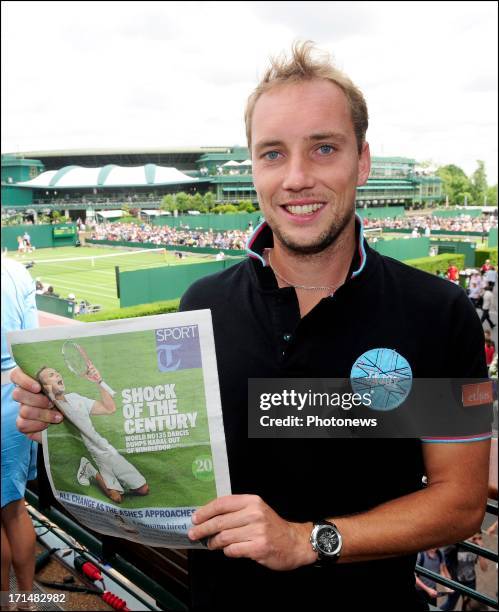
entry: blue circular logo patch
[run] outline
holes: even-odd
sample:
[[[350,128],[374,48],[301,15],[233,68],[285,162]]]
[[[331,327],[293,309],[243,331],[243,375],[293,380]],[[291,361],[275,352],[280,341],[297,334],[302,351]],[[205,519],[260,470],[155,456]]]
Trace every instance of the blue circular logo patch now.
[[[412,385],[412,370],[407,360],[393,349],[381,348],[375,348],[364,353],[354,363],[351,373],[351,382],[353,391],[362,394],[369,393],[371,397],[371,410],[386,411],[392,410],[400,406],[410,393]]]

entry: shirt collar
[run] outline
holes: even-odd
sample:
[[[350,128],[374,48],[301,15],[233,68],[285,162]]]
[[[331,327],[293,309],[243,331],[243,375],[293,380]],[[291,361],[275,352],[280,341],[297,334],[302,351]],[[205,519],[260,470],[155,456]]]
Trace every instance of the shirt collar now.
[[[263,253],[266,248],[272,248],[274,243],[273,234],[266,221],[262,221],[256,228],[248,240],[246,246],[246,251],[251,259],[256,260],[255,263],[259,261],[263,267],[269,267],[264,258]],[[355,231],[357,248],[354,253],[347,278],[348,279],[356,278],[364,269],[367,261],[367,255],[366,242],[364,236],[362,218],[356,214]]]

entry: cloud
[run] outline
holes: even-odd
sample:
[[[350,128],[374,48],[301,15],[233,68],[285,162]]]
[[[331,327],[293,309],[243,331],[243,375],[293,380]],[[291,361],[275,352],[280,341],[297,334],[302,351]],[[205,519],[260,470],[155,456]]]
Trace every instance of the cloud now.
[[[485,2],[318,2],[16,2],[2,2],[2,151],[111,146],[133,147],[244,144],[243,110],[247,98],[265,69],[268,57],[288,49],[297,38],[316,40],[364,91],[370,110],[369,136],[374,154],[389,154],[434,160],[474,168],[476,159],[486,159],[489,181],[497,180],[497,3]]]
[[[252,2],[256,15],[263,21],[289,27],[297,38],[311,39],[317,42],[331,42],[336,44],[351,36],[358,36],[368,32],[376,15],[376,2],[325,2],[308,0],[308,2]]]

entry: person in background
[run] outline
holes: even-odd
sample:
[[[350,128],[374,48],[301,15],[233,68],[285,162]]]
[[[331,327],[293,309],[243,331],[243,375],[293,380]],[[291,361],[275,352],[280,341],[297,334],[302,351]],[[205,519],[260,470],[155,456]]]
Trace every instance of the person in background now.
[[[87,314],[88,310],[88,304],[85,300],[81,300],[78,306],[78,314],[82,315],[83,314]]]
[[[76,297],[74,293],[69,293],[68,296],[67,300],[73,304],[74,306],[74,310],[75,314],[78,314],[78,305],[76,299]]]
[[[44,288],[43,283],[42,283],[40,278],[36,278],[35,282],[35,286],[36,294],[43,294],[44,292]]]
[[[457,578],[460,583],[476,591],[476,565],[479,564],[480,568],[483,572],[486,572],[488,568],[487,560],[473,552],[466,550],[458,550],[457,557],[458,566],[457,567]],[[480,533],[475,533],[469,541],[473,544],[483,547],[483,541]],[[467,609],[468,597],[463,596],[463,609]]]
[[[468,295],[470,300],[476,309],[480,307],[481,303],[482,290],[481,283],[481,279],[479,275],[473,274],[470,278],[468,291]]]
[[[44,291],[44,295],[50,296],[53,297],[59,297],[59,294],[55,293],[53,286],[49,286],[45,292]]]
[[[482,314],[481,320],[482,324],[486,321],[488,322],[491,329],[494,329],[495,325],[490,318],[490,310],[492,309],[494,298],[492,290],[488,286],[485,290],[483,295]]]
[[[452,579],[453,580],[457,581],[457,571],[458,563],[457,559],[458,545],[454,544],[443,547],[441,550],[444,556],[444,560],[447,568]],[[457,591],[451,591],[446,600],[440,605],[440,609],[446,612],[454,610],[457,602],[461,594]]]
[[[497,280],[497,273],[494,267],[492,266],[485,272],[484,276],[486,283],[487,281],[488,287],[492,290],[493,290],[496,282]]]
[[[459,282],[459,271],[456,265],[455,265],[452,261],[447,270],[447,279],[456,284],[460,283]]]
[[[484,330],[485,345],[486,365],[490,366],[493,360],[495,352],[495,344],[491,336],[491,330]]]
[[[418,554],[417,564],[450,580],[451,576],[445,562],[443,554],[438,548],[431,548]],[[433,580],[425,576],[420,576],[416,575],[416,586],[425,601],[431,605],[437,606],[437,583]],[[450,588],[445,590],[451,592]]]
[[[23,237],[21,236],[17,236],[18,250],[17,248],[18,255],[20,254],[24,254],[26,251],[26,249]]]
[[[482,274],[486,272],[492,267],[490,261],[490,259],[486,259],[483,265],[481,266],[480,271]]]
[[[22,238],[23,238],[26,251],[27,252],[32,252],[33,248],[32,249],[31,238],[28,232],[26,230],[25,232]]]
[[[20,405],[12,399],[13,384],[9,376],[16,365],[8,350],[6,332],[37,327],[37,314],[35,298],[35,284],[22,264],[2,257],[1,262],[1,401],[2,405],[1,414],[2,431],[1,436],[1,583],[2,597],[8,595],[10,567],[13,567],[17,582],[18,591],[32,592],[33,587],[36,537],[32,522],[25,507],[24,498],[27,481],[36,478],[36,466],[37,444],[16,430],[16,420]],[[2,609],[6,609],[7,602],[1,601]],[[35,609],[28,606],[20,609]]]

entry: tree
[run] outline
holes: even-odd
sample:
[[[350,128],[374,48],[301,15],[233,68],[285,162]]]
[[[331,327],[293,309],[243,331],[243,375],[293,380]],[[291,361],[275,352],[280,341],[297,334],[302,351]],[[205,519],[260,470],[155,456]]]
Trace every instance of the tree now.
[[[488,188],[484,161],[481,160],[477,160],[478,167],[472,175],[471,180],[471,191],[473,202],[474,204],[479,205],[483,204],[485,200],[487,193]]]
[[[493,206],[498,204],[498,186],[496,183],[496,185],[488,187],[487,192],[487,197],[486,204],[490,206]]]
[[[215,213],[216,214],[226,214],[237,213],[239,209],[235,206],[231,204],[220,204],[213,208],[211,212]]]
[[[455,204],[460,205],[472,205],[473,203],[473,198],[472,193],[464,191],[458,194],[456,199]]]
[[[198,193],[196,193],[191,199],[191,209],[194,210],[200,211],[204,204],[204,200],[202,195]]]
[[[210,211],[214,208],[215,204],[215,196],[213,192],[209,191],[204,194],[204,204],[206,208]]]
[[[176,210],[177,206],[175,196],[171,194],[168,194],[163,197],[160,205],[160,209],[166,211],[173,213]]]
[[[447,196],[451,205],[455,205],[464,202],[464,195],[468,195],[468,203],[470,203],[470,195],[472,188],[469,180],[464,171],[457,166],[451,164],[438,168],[437,174],[442,180],[442,191],[445,198]]]
[[[177,205],[177,208],[179,212],[185,212],[189,210],[190,210],[191,196],[184,192],[178,192],[175,197]]]
[[[252,200],[242,200],[241,202],[240,200],[238,207],[239,211],[246,212],[250,213],[255,211],[255,209],[251,201]]]

